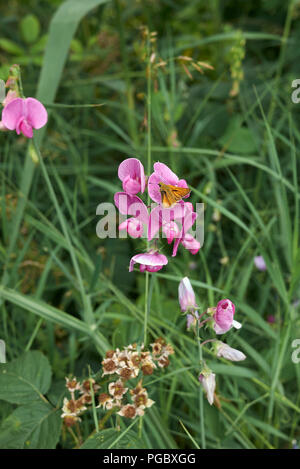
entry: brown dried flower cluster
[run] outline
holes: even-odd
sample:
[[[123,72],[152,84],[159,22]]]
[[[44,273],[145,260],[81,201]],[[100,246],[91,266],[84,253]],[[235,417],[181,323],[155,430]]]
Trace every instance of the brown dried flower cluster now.
[[[81,384],[75,377],[71,379],[66,378],[66,386],[69,391],[71,395],[71,399],[64,398],[62,410],[63,412],[61,416],[64,420],[65,425],[69,427],[73,425],[77,422],[81,421],[79,415],[83,413],[87,409],[86,405],[92,404],[92,389],[95,394],[101,386],[95,383],[95,380],[91,378],[84,380]],[[79,397],[75,398],[76,393],[80,395]]]
[[[95,396],[98,401],[96,408],[102,408],[105,410],[110,410],[115,408],[122,417],[132,418],[143,415],[146,408],[151,407],[154,403],[153,399],[149,399],[147,391],[142,384],[142,376],[134,388],[130,389],[127,384],[128,380],[136,378],[140,375],[144,376],[151,375],[155,368],[165,368],[170,364],[169,355],[173,355],[174,351],[171,345],[166,343],[164,339],[158,338],[150,345],[152,350],[151,352],[144,349],[144,344],[140,347],[136,344],[131,344],[123,349],[109,350],[106,354],[102,364],[102,376],[106,376],[114,379],[107,384],[107,392],[97,393],[100,387],[92,378],[86,380],[81,383],[75,378],[70,379],[66,377],[66,386],[71,395],[71,399],[64,398],[63,411],[61,416],[64,420],[65,425],[69,427],[80,421],[79,415],[83,413],[92,402],[92,397],[91,386]],[[75,397],[76,393],[79,393],[79,397]]]
[[[169,364],[169,355],[174,353],[172,346],[166,343],[164,339],[158,338],[154,343],[150,344],[152,351],[145,351],[143,344],[140,348],[135,344],[131,344],[123,349],[119,349],[107,351],[104,359],[102,362],[102,376],[114,379],[108,383],[107,392],[103,392],[97,395],[98,404],[95,408],[102,408],[106,410],[116,409],[118,414],[123,417],[132,418],[143,415],[146,408],[150,407],[154,404],[153,400],[149,399],[147,391],[142,385],[142,377],[134,387],[130,389],[127,384],[128,380],[136,378],[140,375],[144,376],[151,375],[156,368],[166,368]],[[71,426],[80,420],[79,415],[83,413],[92,402],[91,385],[95,396],[100,386],[91,378],[80,383],[75,378],[71,379],[66,378],[66,386],[71,395],[71,399],[64,398],[64,401],[62,417],[66,426]],[[76,400],[75,393],[79,392],[80,396]]]

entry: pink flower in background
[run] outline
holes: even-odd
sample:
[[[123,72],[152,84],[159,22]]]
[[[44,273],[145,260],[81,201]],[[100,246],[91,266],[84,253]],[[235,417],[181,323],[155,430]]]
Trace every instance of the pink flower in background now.
[[[178,289],[178,293],[180,306],[182,312],[191,311],[198,308],[196,301],[195,294],[189,279],[188,277],[184,277],[180,282]]]
[[[126,230],[131,237],[134,238],[138,238],[142,237],[143,233],[143,225],[139,219],[133,217],[126,220],[122,223],[119,226],[119,230]]]
[[[276,322],[276,318],[275,315],[274,315],[271,314],[267,316],[267,322],[271,324],[275,323]]]
[[[143,272],[147,271],[150,272],[156,272],[162,269],[164,265],[168,263],[167,257],[165,255],[161,254],[157,251],[152,250],[147,253],[138,254],[132,257],[130,261],[129,271],[132,271],[135,263],[140,263],[140,271]]]
[[[176,174],[171,171],[168,166],[162,163],[158,162],[154,164],[154,172],[150,176],[148,182],[148,191],[150,196],[152,200],[160,204],[161,204],[161,195],[159,186],[159,182],[161,182],[168,185],[172,185],[186,188],[188,187],[186,181],[182,179],[180,181]]]
[[[215,312],[213,316],[215,322],[214,325],[215,332],[218,334],[222,334],[228,331],[233,325],[233,319],[235,311],[235,306],[229,299],[225,299],[218,302],[216,309],[215,307]]]
[[[123,189],[126,193],[130,195],[134,195],[140,192],[144,192],[145,188],[146,180],[144,172],[144,168],[142,164],[138,159],[134,158],[128,158],[119,165],[118,174],[119,179],[123,182]]]
[[[257,256],[255,257],[254,258],[254,263],[257,269],[261,271],[265,271],[267,267],[266,266],[265,260],[264,260],[263,256]]]
[[[214,396],[216,384],[215,376],[217,376],[211,370],[207,369],[204,369],[200,374],[198,378],[200,383],[201,383],[207,395],[207,399],[210,405],[212,405],[214,401]]]
[[[25,137],[29,138],[33,138],[33,128],[38,129],[42,127],[47,123],[48,115],[46,110],[42,103],[34,98],[15,98],[9,102],[4,108],[2,112],[2,123],[8,130],[15,130],[18,135],[22,132]]]
[[[215,349],[217,357],[222,357],[228,359],[226,360],[235,361],[241,361],[246,359],[246,356],[240,351],[231,347],[224,343],[218,340],[215,344]]]

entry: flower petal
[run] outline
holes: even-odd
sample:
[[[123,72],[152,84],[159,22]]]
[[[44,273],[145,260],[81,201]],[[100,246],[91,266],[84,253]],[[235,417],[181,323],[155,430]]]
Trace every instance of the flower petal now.
[[[26,98],[25,102],[26,110],[26,118],[33,128],[38,129],[39,129],[44,126],[47,122],[48,118],[48,114],[45,108],[41,102],[34,98]]]
[[[2,112],[2,122],[5,127],[10,130],[12,130],[16,129],[17,124],[24,114],[24,110],[25,108],[24,104],[24,100],[20,98],[16,98],[9,102],[4,108]]]

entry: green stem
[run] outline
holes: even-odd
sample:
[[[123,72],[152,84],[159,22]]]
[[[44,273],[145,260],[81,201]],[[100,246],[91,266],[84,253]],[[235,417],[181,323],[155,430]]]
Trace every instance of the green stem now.
[[[151,66],[150,55],[151,51],[150,40],[149,32],[148,31],[147,44],[147,80],[147,175],[150,176],[151,166]],[[144,346],[146,345],[147,339],[147,326],[149,310],[149,304],[148,300],[149,292],[149,273],[150,272],[146,271],[145,291],[145,298],[144,321]],[[150,197],[148,192],[147,199],[147,205],[150,206]],[[147,239],[147,252],[149,249],[149,242]]]
[[[147,338],[147,331],[148,313],[149,315],[148,306],[149,287],[149,273],[147,270],[145,273],[146,276],[145,281],[145,300],[144,319],[144,346],[146,346]]]
[[[203,392],[202,388],[201,388],[199,396],[199,407],[200,419],[201,439],[201,445],[202,449],[206,449],[205,429],[204,424],[204,415],[203,396]],[[198,351],[199,361],[201,365],[202,363],[203,358],[202,355],[202,350],[200,336],[200,330],[198,322],[196,331],[197,337]]]

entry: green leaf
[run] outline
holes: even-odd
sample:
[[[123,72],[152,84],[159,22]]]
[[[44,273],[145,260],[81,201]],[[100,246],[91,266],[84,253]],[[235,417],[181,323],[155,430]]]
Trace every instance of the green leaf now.
[[[44,62],[40,77],[37,95],[37,98],[49,103],[53,101],[66,60],[70,44],[80,21],[90,10],[108,2],[108,0],[68,0],[60,5],[52,19],[50,25],[48,40],[45,51]]]
[[[254,154],[257,150],[257,145],[251,131],[247,128],[241,126],[242,122],[240,116],[236,116],[230,120],[225,132],[219,141],[222,145],[226,147],[226,151],[241,154]]]
[[[20,24],[20,28],[21,34],[23,38],[26,43],[30,44],[34,42],[38,39],[40,32],[40,24],[38,19],[35,15],[31,14],[27,14],[21,21]]]
[[[108,449],[112,448],[121,449],[139,449],[144,447],[142,441],[137,438],[136,434],[132,431],[120,433],[114,429],[107,429],[99,432],[88,438],[85,442],[81,447],[81,449]]]
[[[46,400],[43,396],[49,389],[51,381],[51,369],[47,358],[40,351],[29,351],[20,357],[6,364],[0,364],[0,398],[11,403],[22,404],[41,399]]]
[[[5,346],[5,342],[2,340],[0,340],[0,363],[6,363],[6,359]]]
[[[0,449],[21,449],[25,448],[32,449],[54,449],[58,441],[60,434],[61,420],[58,411],[43,401],[29,403],[25,406],[23,405],[18,408],[4,420],[0,428]]]
[[[17,56],[21,55],[21,57],[24,53],[24,51],[22,48],[12,41],[8,39],[4,38],[0,38],[0,48],[4,50],[4,51]]]

